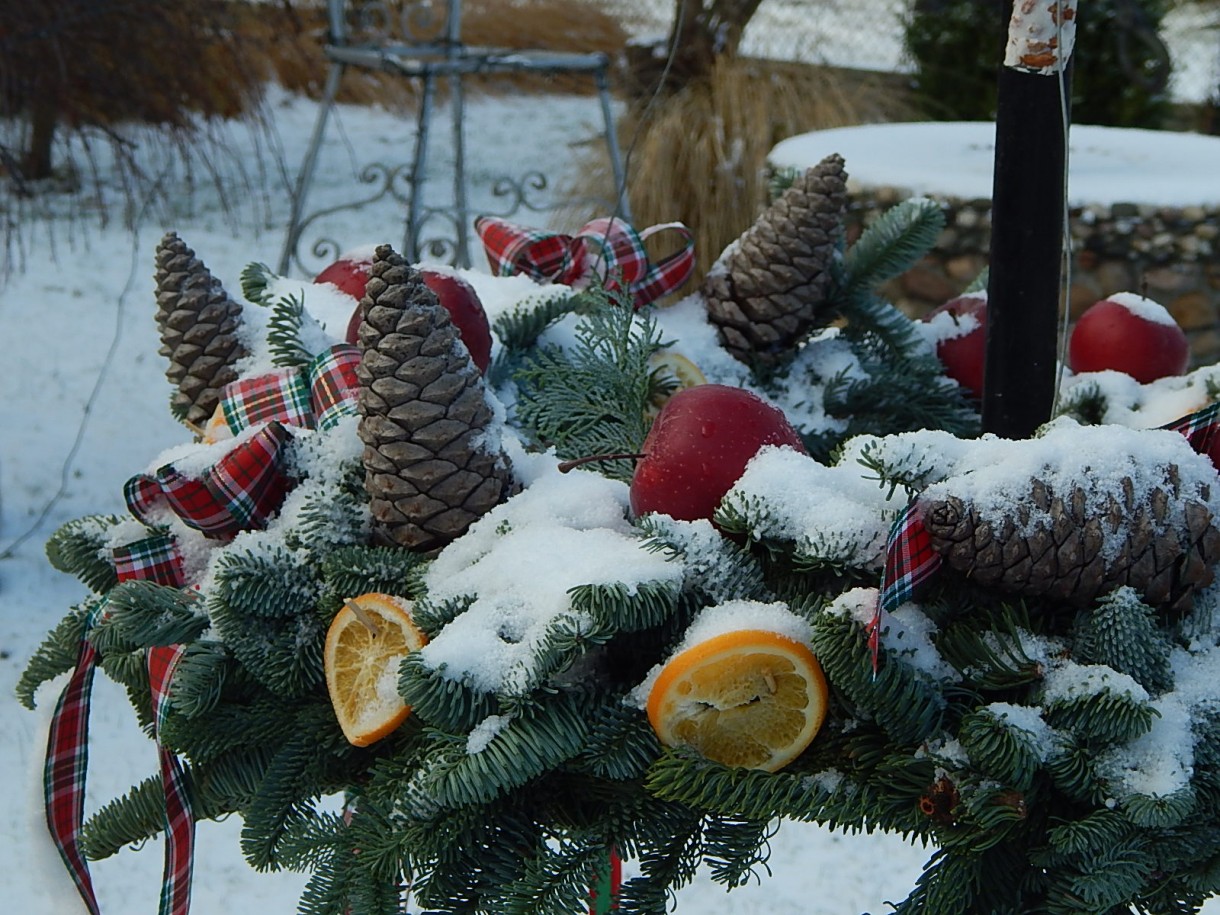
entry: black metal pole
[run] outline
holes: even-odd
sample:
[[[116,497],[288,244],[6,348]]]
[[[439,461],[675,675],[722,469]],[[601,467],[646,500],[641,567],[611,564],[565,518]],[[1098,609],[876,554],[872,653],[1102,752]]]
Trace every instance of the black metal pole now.
[[[1009,60],[999,69],[983,403],[983,430],[1007,438],[1026,438],[1050,418],[1056,383],[1057,340],[1064,225],[1066,99],[1070,98],[1070,67],[1063,66],[1062,80],[1057,69],[1013,66],[1011,26]],[[1065,10],[1076,6],[1064,1]]]

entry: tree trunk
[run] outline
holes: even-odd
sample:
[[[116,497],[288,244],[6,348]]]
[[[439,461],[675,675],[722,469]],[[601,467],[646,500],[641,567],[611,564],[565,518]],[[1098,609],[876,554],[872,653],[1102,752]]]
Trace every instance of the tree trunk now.
[[[632,45],[627,48],[627,91],[632,101],[645,101],[655,93],[668,96],[690,83],[706,80],[717,57],[736,55],[746,26],[763,0],[675,0],[675,14],[669,37],[664,45]]]
[[[49,178],[52,174],[53,163],[52,150],[54,135],[58,119],[58,106],[53,93],[45,92],[38,93],[31,103],[29,113],[30,134],[21,162],[21,176],[23,180],[29,181]]]

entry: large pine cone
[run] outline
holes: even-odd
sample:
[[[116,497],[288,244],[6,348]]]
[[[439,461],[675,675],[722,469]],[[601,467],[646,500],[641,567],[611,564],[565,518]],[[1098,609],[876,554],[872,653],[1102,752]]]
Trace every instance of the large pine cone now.
[[[835,153],[801,175],[758,219],[752,227],[727,249],[706,277],[702,290],[711,321],[717,326],[722,343],[734,357],[747,364],[771,365],[787,357],[820,321],[831,278],[829,269],[836,253],[836,237],[841,230],[847,199],[844,159]]]
[[[376,540],[423,551],[434,549],[460,536],[470,525],[510,493],[514,479],[506,456],[487,450],[486,431],[494,416],[486,398],[482,374],[474,365],[447,313],[416,271],[388,245],[378,247],[361,307],[363,316],[358,341],[363,353],[357,371],[361,386],[359,397],[359,435],[364,444],[365,486],[370,495]]]
[[[1016,518],[1005,518],[998,526],[985,518],[979,507],[954,495],[921,502],[923,521],[932,538],[933,546],[948,564],[980,585],[1015,594],[1040,597],[1074,606],[1088,606],[1099,596],[1126,584],[1137,590],[1147,604],[1176,610],[1190,609],[1194,592],[1213,581],[1212,565],[1220,560],[1220,532],[1210,509],[1200,499],[1180,497],[1175,466],[1166,484],[1137,496],[1129,478],[1123,478],[1124,500],[1107,496],[1104,512],[1086,512],[1086,492],[1078,486],[1059,496],[1043,480],[1031,479],[1029,497],[1021,502]],[[1181,522],[1175,527],[1171,520],[1171,503],[1181,501]]]
[[[171,399],[171,410],[177,419],[201,428],[213,414],[223,387],[237,377],[234,365],[246,353],[236,334],[242,318],[241,305],[230,297],[204,264],[176,233],[170,232],[163,237],[156,250],[156,320],[162,343],[159,352],[170,359],[166,377],[177,387]]]

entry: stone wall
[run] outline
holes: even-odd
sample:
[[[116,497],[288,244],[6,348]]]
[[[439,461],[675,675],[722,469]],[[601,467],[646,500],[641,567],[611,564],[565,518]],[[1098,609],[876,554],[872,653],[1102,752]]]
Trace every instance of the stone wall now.
[[[1158,301],[1168,309],[1191,339],[1194,365],[1220,362],[1220,206],[1176,208],[1120,203],[1073,208],[1070,213],[1073,258],[1070,297],[1072,319],[1101,297],[1121,291],[1137,292]],[[882,290],[884,295],[914,317],[956,295],[974,279],[987,263],[990,229],[990,199],[938,198],[946,217],[946,227],[934,249],[922,262]],[[853,241],[865,225],[908,195],[896,188],[853,188],[848,216],[848,240]]]

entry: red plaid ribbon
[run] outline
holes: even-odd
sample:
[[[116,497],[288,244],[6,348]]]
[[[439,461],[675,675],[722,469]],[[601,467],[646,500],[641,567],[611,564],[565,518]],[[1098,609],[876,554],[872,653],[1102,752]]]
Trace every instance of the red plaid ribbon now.
[[[1167,430],[1176,431],[1184,435],[1197,453],[1210,455],[1210,450],[1220,432],[1220,403],[1213,403],[1208,407],[1161,427]]]
[[[286,369],[247,379],[240,379],[225,386],[220,397],[221,411],[229,430],[234,434],[263,423],[274,421],[304,428],[331,429],[343,416],[355,414],[359,383],[355,372],[360,360],[359,348],[350,344],[337,344],[319,355],[303,368]]]
[[[44,773],[44,796],[49,830],[90,914],[99,915],[100,911],[86,860],[78,845],[82,827],[88,758],[88,725],[91,691],[98,655],[86,634],[104,614],[104,599],[88,617],[75,668],[53,714]],[[163,915],[187,915],[193,858],[194,822],[181,764],[173,754],[158,746],[167,807],[165,867],[159,913]],[[149,580],[171,587],[183,587],[182,561],[170,536],[158,535],[115,549],[112,554],[119,581]],[[165,713],[169,683],[182,646],[150,648],[147,659],[158,732]]]
[[[623,220],[602,218],[591,221],[572,236],[519,226],[497,217],[483,216],[476,220],[475,227],[484,245],[492,271],[501,277],[524,273],[541,282],[559,283],[582,288],[598,277],[611,289],[623,288],[633,295],[635,307],[640,307],[674,291],[688,280],[694,268],[694,237],[686,226],[678,222],[653,226],[639,233]],[[682,239],[682,248],[655,264],[650,263],[643,245],[647,238],[665,231],[675,231]]]
[[[231,450],[200,479],[186,477],[169,464],[159,468],[154,475],[140,474],[126,481],[124,495],[128,508],[141,522],[154,523],[155,510],[164,502],[189,526],[211,537],[226,537],[248,529],[262,527],[280,505],[289,487],[289,481],[282,465],[291,434],[283,424],[272,421]]]
[[[922,521],[917,502],[912,501],[892,524],[887,541],[885,565],[877,610],[868,627],[869,643],[874,674],[879,666],[879,656],[882,613],[893,611],[914,597],[920,587],[936,573],[942,564],[942,557],[933,549],[931,537]]]

